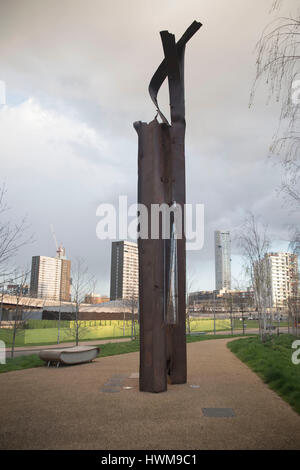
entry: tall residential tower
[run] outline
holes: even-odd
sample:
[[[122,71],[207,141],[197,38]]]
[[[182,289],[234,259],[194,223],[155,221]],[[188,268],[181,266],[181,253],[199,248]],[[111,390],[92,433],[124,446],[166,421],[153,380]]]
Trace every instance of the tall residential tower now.
[[[230,232],[218,230],[214,232],[215,240],[215,272],[216,290],[227,289],[231,290],[231,247]]]
[[[52,300],[70,301],[70,293],[71,281],[70,277],[71,261],[66,259],[64,253],[55,258],[46,256],[33,256],[32,259],[31,280],[30,285],[30,294],[34,297]]]
[[[112,242],[111,263],[110,300],[137,298],[139,293],[138,264],[138,247],[137,243],[125,241],[120,241],[116,242]]]
[[[265,254],[264,261],[267,261],[266,281],[269,286],[271,297],[272,307],[288,307],[288,299],[297,295],[298,287],[298,256],[295,254],[287,252],[280,252],[272,253],[274,252]]]

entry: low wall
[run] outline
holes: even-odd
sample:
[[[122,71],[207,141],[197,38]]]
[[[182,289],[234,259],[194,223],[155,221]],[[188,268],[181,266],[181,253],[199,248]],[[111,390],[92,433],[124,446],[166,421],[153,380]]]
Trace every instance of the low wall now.
[[[79,317],[80,320],[125,320],[132,320],[132,314],[128,312],[99,312],[101,313],[93,312],[80,312]],[[42,319],[49,320],[59,320],[59,312],[44,311],[42,315]],[[75,316],[75,312],[71,313],[61,312],[61,320],[74,320]],[[135,320],[139,319],[136,313],[134,316]]]

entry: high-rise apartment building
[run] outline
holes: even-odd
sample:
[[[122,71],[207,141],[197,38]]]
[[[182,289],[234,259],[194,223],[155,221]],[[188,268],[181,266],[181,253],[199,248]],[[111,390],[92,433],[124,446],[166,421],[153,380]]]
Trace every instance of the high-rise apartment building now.
[[[265,258],[267,268],[266,273],[266,281],[269,285],[271,297],[272,307],[286,307],[288,303],[288,299],[297,293],[298,279],[298,255],[286,252],[278,252],[274,253],[266,253]]]
[[[33,256],[32,259],[31,280],[30,285],[30,295],[34,297],[62,301],[70,301],[70,279],[71,261],[64,258],[58,258],[43,256]]]
[[[61,274],[60,295],[60,300],[65,301],[70,301],[71,299],[71,291],[70,293],[71,287],[71,261],[66,259],[61,258]]]
[[[111,263],[110,300],[137,298],[139,293],[138,264],[138,247],[137,243],[125,241],[120,241],[116,242],[112,242]]]
[[[231,289],[231,247],[230,232],[218,230],[214,232],[215,242],[215,274],[216,290],[227,289]]]

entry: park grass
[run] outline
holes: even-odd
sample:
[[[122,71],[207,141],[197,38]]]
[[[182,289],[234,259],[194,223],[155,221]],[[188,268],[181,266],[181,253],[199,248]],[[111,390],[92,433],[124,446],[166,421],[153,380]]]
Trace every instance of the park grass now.
[[[30,346],[39,346],[57,344],[58,329],[55,321],[48,320],[32,320],[29,324],[30,328],[21,329],[17,329],[15,343],[15,347]],[[95,341],[103,339],[109,339],[127,337],[131,337],[131,321],[126,320],[124,331],[123,328],[123,321],[118,320],[102,321],[101,326],[98,321],[82,321],[82,326],[79,331],[80,337],[80,341]],[[208,333],[214,331],[214,323],[213,319],[192,319],[190,323],[191,332],[198,332],[200,331]],[[60,329],[60,342],[74,342],[75,338],[75,333],[74,322],[68,322],[70,326],[66,328],[66,321],[61,324],[65,326]],[[4,341],[7,347],[11,347],[12,343],[13,329],[0,328],[0,340]],[[216,331],[230,331],[230,321],[225,319],[220,320],[216,319]],[[136,323],[136,333],[139,334],[139,325]],[[44,321],[47,327],[42,327]],[[95,322],[98,326],[92,326]]]
[[[103,357],[115,355],[124,354],[132,352],[139,352],[139,339],[134,340],[122,343],[109,343],[100,345],[101,351],[98,357]],[[193,335],[187,335],[186,338],[187,343],[197,342],[201,341],[217,339],[226,339],[236,337],[240,338],[242,335],[223,335],[219,334],[217,335],[203,335],[199,336]]]
[[[140,344],[138,339],[122,343],[109,343],[100,345],[101,351],[98,357],[104,357],[109,356],[129,353],[134,352],[139,352],[139,344]],[[205,335],[201,336],[191,335],[187,335],[186,338],[187,343],[197,342],[201,341],[217,339],[226,339],[236,337],[240,338],[242,335],[223,335],[219,334],[217,335]]]
[[[45,346],[49,346],[56,345],[58,348],[63,342],[63,344],[67,343],[71,343],[69,347],[74,346],[76,345],[75,337],[70,337],[70,335],[67,339],[63,338],[62,340],[60,337],[60,343],[57,343],[57,340],[53,341],[43,342],[36,343],[36,342],[31,343],[27,343],[21,342],[16,341],[15,346],[16,347],[20,347],[24,346],[24,348],[30,347]],[[131,339],[131,335],[127,334],[129,335],[116,337],[114,336],[110,337],[82,338],[80,335],[79,339],[79,343],[83,342],[94,342],[100,340],[104,340],[127,339]],[[7,348],[11,348],[11,346],[12,346],[10,341],[4,341],[6,345]],[[0,334],[0,340],[4,337],[1,338]]]
[[[139,351],[139,341],[140,340],[137,339],[126,342],[116,343],[108,343],[100,345],[100,354],[97,356],[101,358],[109,356],[125,354]]]
[[[17,329],[15,344],[15,347],[30,346],[39,346],[57,344],[58,328],[42,328],[40,329]],[[123,337],[123,328],[107,326],[98,327],[84,328],[79,330],[80,341],[93,341],[101,339],[111,339]],[[62,328],[60,331],[60,343],[68,342],[73,343],[75,340],[75,328]],[[0,340],[4,341],[7,347],[11,347],[12,343],[13,330],[1,328],[0,331]],[[124,337],[131,337],[131,326],[126,326],[124,333],[125,333]]]
[[[20,356],[13,359],[9,358],[7,359],[6,364],[0,364],[0,373],[8,372],[12,371],[38,367],[45,365],[44,361],[40,360],[37,354],[31,354],[33,355]],[[100,354],[97,356],[101,358],[109,356],[125,354],[139,351],[139,339],[129,341],[117,343],[109,343],[98,345],[100,348]],[[201,341],[217,339],[224,339],[236,337],[241,337],[241,335],[223,335],[219,334],[217,335],[205,335],[201,336],[187,335],[187,343],[197,342]]]
[[[259,328],[259,324],[258,320],[249,320],[245,319],[246,330],[250,328]],[[237,318],[234,318],[233,322],[233,326],[234,330],[243,328],[243,323],[240,318],[243,318],[241,317]],[[288,327],[288,322],[286,321],[277,322],[279,321],[273,321],[273,326],[275,326],[277,328],[284,328]]]
[[[238,338],[249,337],[254,335],[256,334],[250,333],[245,333],[245,335],[241,334],[243,333],[240,333],[236,334],[215,334],[217,335],[212,334],[197,336],[199,335],[187,335],[186,338],[186,342],[189,343],[195,342],[208,340],[223,339]]]
[[[236,340],[228,343],[228,347],[238,358],[244,362],[256,373],[257,373],[266,384],[286,401],[300,414],[300,365],[293,365],[291,358],[294,351],[291,346],[296,339],[293,335],[283,334],[278,336],[272,336],[263,344],[258,337],[254,337]]]
[[[14,359],[9,358],[6,360],[6,364],[0,364],[0,373],[2,373],[19,370],[38,367],[42,366],[46,363],[45,362],[41,360],[37,354],[33,354],[31,355],[21,356],[13,358]]]

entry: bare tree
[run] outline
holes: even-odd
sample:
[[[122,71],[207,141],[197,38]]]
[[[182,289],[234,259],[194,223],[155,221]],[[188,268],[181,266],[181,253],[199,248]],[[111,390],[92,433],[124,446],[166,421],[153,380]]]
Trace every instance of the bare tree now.
[[[300,198],[299,178],[300,174],[300,131],[299,127],[300,117],[300,10],[291,17],[278,17],[265,28],[257,45],[257,65],[256,76],[251,94],[250,103],[252,103],[259,83],[264,79],[269,89],[269,99],[273,96],[280,105],[279,124],[270,148],[270,155],[279,156],[283,166],[284,174],[282,190],[288,198],[299,204]],[[278,11],[281,7],[281,0],[275,0],[271,11]]]
[[[241,280],[242,276],[241,274],[238,280],[233,277],[233,286],[234,290],[238,293],[235,297],[235,303],[238,308],[241,315],[243,335],[245,334],[245,327],[246,313],[253,305],[253,299],[251,293],[249,290],[249,283],[245,279]]]
[[[123,306],[128,308],[130,310],[131,320],[131,340],[136,339],[136,313],[138,313],[139,303],[138,294],[134,291],[133,290],[129,297],[122,300],[122,302]],[[126,314],[124,309],[123,324],[123,336],[125,336],[125,328]]]
[[[6,280],[5,274],[2,278],[3,279],[1,283],[1,295],[0,312],[0,327],[1,329],[1,324],[3,316],[3,308],[4,292]]]
[[[290,329],[292,326],[292,333],[297,337],[299,336],[300,318],[299,309],[300,311],[300,298],[298,292],[297,294],[293,296],[288,299],[288,329],[290,334]]]
[[[13,223],[9,220],[8,215],[10,209],[6,201],[7,190],[4,183],[0,188],[0,215],[1,219],[0,224],[0,275],[2,278],[6,275],[7,276],[13,274],[8,265],[16,255],[21,247],[33,241],[32,235],[25,237],[29,227],[25,216],[19,223]]]
[[[230,321],[231,331],[232,336],[234,332],[234,327],[233,310],[233,299],[232,294],[230,291],[226,297],[227,299],[227,304],[229,308]]]
[[[238,237],[238,242],[245,260],[245,272],[249,279],[254,290],[255,301],[258,314],[259,324],[259,330],[260,338],[264,341],[267,329],[267,308],[270,307],[270,282],[267,255],[270,245],[270,243],[267,232],[267,226],[260,223],[252,213],[249,213],[244,222]]]
[[[71,317],[74,322],[74,330],[75,342],[77,347],[82,333],[87,329],[84,325],[80,318],[80,307],[82,303],[84,303],[86,295],[94,291],[95,283],[95,279],[93,275],[89,273],[88,267],[86,261],[82,258],[78,256],[72,264],[72,269],[71,273],[72,281],[72,309],[73,311]],[[70,327],[70,331],[72,334],[73,330]]]
[[[11,354],[12,360],[14,357],[15,346],[18,332],[24,331],[27,320],[31,317],[31,312],[26,312],[26,305],[28,306],[29,299],[28,298],[28,276],[30,272],[29,270],[25,270],[20,272],[15,270],[14,282],[16,283],[15,295],[16,301],[15,311],[14,315],[12,331]]]
[[[192,272],[190,268],[187,272],[186,279],[186,315],[187,331],[190,336],[191,332],[191,317],[190,312],[191,314],[190,296],[195,281],[195,277],[193,272]]]
[[[290,331],[290,322],[292,325],[292,331],[298,338],[299,330],[300,315],[299,313],[300,303],[299,280],[298,260],[300,255],[300,231],[296,228],[293,233],[291,241],[290,240],[289,248],[297,257],[295,261],[296,265],[291,277],[295,279],[294,284],[292,290],[292,294],[288,301],[288,327]]]

